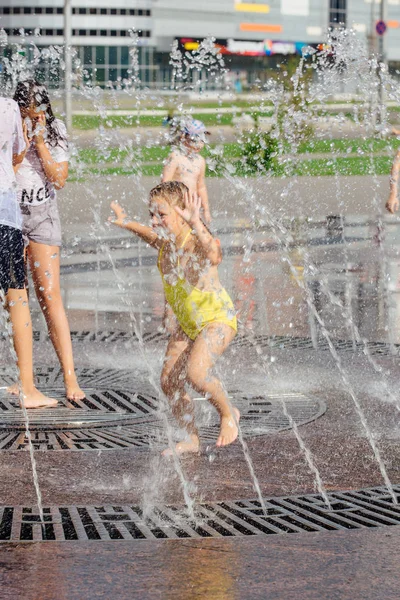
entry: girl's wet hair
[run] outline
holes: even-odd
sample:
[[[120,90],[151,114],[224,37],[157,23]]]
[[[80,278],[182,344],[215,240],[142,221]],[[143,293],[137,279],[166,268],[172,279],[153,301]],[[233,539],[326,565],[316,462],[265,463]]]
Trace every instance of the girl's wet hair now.
[[[183,209],[185,208],[184,199],[185,193],[189,193],[189,188],[181,182],[177,181],[168,181],[160,184],[153,188],[150,192],[150,201],[158,198],[162,198],[166,199],[169,204],[173,206],[177,206]]]
[[[29,109],[30,107],[39,108],[41,112],[45,112],[46,118],[47,140],[51,147],[59,145],[66,148],[68,144],[66,139],[60,132],[54,115],[52,109],[49,96],[46,87],[33,79],[27,79],[18,83],[13,97],[21,109]]]

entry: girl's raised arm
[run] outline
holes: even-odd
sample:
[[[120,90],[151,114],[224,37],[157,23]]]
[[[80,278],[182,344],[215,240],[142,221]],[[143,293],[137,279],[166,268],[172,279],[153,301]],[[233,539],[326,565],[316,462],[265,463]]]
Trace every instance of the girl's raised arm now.
[[[159,237],[151,227],[145,226],[135,221],[129,221],[126,213],[123,207],[118,203],[113,201],[110,206],[116,217],[109,217],[108,221],[117,226],[132,232],[142,238],[147,243],[152,246],[157,247],[161,246],[161,240]]]
[[[218,265],[222,259],[222,253],[219,241],[214,238],[200,218],[201,198],[195,194],[189,195],[187,192],[184,199],[185,203],[185,209],[180,209],[177,205],[175,208],[176,212],[189,224],[191,228],[195,230],[197,236],[209,261],[214,265]]]

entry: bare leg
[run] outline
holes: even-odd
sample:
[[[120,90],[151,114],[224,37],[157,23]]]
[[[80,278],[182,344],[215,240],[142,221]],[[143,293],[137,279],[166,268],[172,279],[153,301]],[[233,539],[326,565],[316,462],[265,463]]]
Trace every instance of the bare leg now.
[[[51,340],[63,370],[66,393],[66,397],[70,400],[82,399],[86,396],[79,386],[76,378],[73,357],[72,346],[69,326],[61,297],[60,282],[60,248],[55,246],[49,246],[31,241],[28,247],[28,256],[36,293],[40,305],[46,320]]]
[[[163,327],[167,333],[171,335],[175,333],[180,327],[174,314],[169,304],[165,302],[164,312],[163,319],[162,324],[163,322]]]
[[[186,367],[189,353],[193,342],[179,328],[171,337],[168,345],[163,367],[161,378],[161,387],[168,399],[171,407],[172,412],[180,427],[186,430],[188,434],[188,439],[178,443],[175,447],[175,451],[179,454],[199,451],[199,439],[197,430],[194,423],[194,412],[193,403],[190,397],[185,390],[186,374]],[[163,455],[168,456],[172,454],[172,450],[169,448],[163,451]]]
[[[14,347],[16,352],[25,408],[38,408],[42,407],[53,406],[57,404],[57,400],[47,397],[43,394],[35,387],[33,377],[32,335],[32,325],[26,289],[10,289],[7,295],[7,307],[12,322]],[[19,395],[19,386],[17,386],[17,392]]]
[[[220,416],[221,421],[219,437],[216,443],[217,446],[224,446],[233,442],[238,437],[238,423],[240,416],[238,409],[232,407],[220,381],[210,373],[217,358],[222,355],[236,334],[232,328],[224,324],[215,323],[210,325],[196,338],[191,351],[187,367],[188,381],[198,392],[205,394],[207,398],[216,408]]]

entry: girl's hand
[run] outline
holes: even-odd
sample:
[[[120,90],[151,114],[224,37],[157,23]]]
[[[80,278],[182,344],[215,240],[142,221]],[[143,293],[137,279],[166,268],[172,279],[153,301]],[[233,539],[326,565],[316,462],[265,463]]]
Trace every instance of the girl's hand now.
[[[38,116],[36,120],[34,132],[34,139],[36,145],[42,145],[45,143],[46,131],[46,117],[44,112],[40,112],[42,113],[38,113]]]
[[[200,217],[201,199],[197,194],[193,194],[185,193],[184,200],[185,205],[185,209],[183,210],[177,206],[174,207],[176,212],[190,225],[194,225],[200,221]]]
[[[22,124],[23,135],[26,144],[25,155],[29,149],[31,143],[31,139],[28,136],[28,128],[26,123],[23,119]]]
[[[110,203],[110,207],[116,216],[109,216],[108,221],[118,226],[122,227],[124,226],[126,221],[127,221],[127,215],[124,209],[121,205],[114,201]]]

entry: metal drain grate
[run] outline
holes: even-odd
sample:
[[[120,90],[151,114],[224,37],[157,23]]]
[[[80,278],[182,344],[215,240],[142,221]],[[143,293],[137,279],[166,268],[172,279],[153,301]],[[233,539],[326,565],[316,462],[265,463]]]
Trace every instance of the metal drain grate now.
[[[328,510],[321,497],[317,495],[292,496],[266,499],[267,514],[263,513],[258,500],[249,500],[200,504],[196,506],[197,523],[193,523],[185,517],[182,507],[160,505],[154,508],[151,517],[144,519],[140,508],[133,506],[69,506],[44,508],[44,523],[42,527],[37,510],[31,507],[0,507],[0,542],[36,541],[139,540],[236,537],[261,535],[316,532],[359,529],[385,526],[400,525],[400,506],[394,505],[386,488],[378,487],[365,490],[330,493],[332,510]],[[396,485],[394,489],[400,501],[400,486]]]
[[[140,385],[131,374],[124,371],[85,368],[76,371],[83,388],[88,396],[82,401],[67,402],[64,398],[56,408],[29,411],[30,425],[34,450],[105,450],[131,448],[161,448],[167,446],[167,439],[159,413],[160,403],[156,398],[143,391],[136,392]],[[247,395],[235,390],[229,394],[241,413],[241,430],[246,439],[281,431],[290,428],[290,423],[283,410],[283,401],[294,422],[299,426],[317,419],[327,410],[323,400],[310,395],[294,394],[273,394]],[[0,450],[26,450],[28,446],[22,412],[16,398],[0,390]],[[195,400],[196,419],[203,443],[215,443],[219,430],[219,421],[216,413],[205,399],[199,398]],[[40,388],[50,395],[61,399],[63,395],[62,376],[59,368],[39,368],[37,377]],[[7,386],[7,373],[3,378],[0,370],[0,381]],[[115,387],[102,388],[108,384]]]

